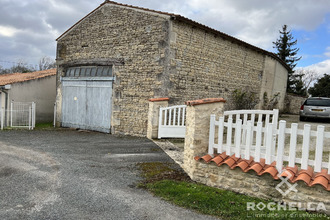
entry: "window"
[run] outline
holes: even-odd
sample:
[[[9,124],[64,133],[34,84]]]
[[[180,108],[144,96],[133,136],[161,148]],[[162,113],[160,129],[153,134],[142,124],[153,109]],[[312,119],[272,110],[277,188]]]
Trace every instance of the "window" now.
[[[330,100],[328,99],[307,99],[305,103],[306,106],[330,106]]]
[[[65,76],[68,77],[112,77],[112,66],[82,66],[80,67],[71,67],[66,70]]]

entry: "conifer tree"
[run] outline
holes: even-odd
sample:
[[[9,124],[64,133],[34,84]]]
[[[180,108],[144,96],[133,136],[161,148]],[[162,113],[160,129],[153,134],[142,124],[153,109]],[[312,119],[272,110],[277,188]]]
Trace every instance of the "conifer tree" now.
[[[287,92],[295,93],[297,84],[299,84],[299,82],[302,76],[301,74],[295,74],[294,70],[293,70],[297,64],[297,62],[302,58],[296,56],[299,50],[299,48],[292,48],[297,44],[297,40],[294,40],[294,39],[290,30],[288,30],[287,25],[283,25],[282,30],[279,31],[280,35],[279,39],[277,39],[274,43],[273,41],[274,46],[277,50],[277,56],[285,62],[290,68],[288,76],[287,85]]]

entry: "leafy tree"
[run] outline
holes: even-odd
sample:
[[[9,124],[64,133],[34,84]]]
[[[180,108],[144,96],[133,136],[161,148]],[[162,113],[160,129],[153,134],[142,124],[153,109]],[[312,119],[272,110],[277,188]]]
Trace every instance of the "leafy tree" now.
[[[330,75],[328,74],[324,74],[324,76],[318,80],[314,86],[309,89],[308,92],[314,97],[330,97]]]
[[[287,29],[287,25],[283,25],[282,30],[283,31],[279,31],[280,35],[279,39],[277,39],[274,43],[273,41],[274,46],[277,50],[277,56],[285,62],[290,68],[289,75],[288,73],[287,87],[287,91],[293,93],[295,93],[295,88],[297,83],[299,83],[299,77],[303,77],[302,76],[301,74],[294,74],[294,73],[293,69],[296,67],[297,63],[301,58],[296,56],[299,50],[299,48],[292,48],[297,44],[297,40],[294,40],[290,30]]]

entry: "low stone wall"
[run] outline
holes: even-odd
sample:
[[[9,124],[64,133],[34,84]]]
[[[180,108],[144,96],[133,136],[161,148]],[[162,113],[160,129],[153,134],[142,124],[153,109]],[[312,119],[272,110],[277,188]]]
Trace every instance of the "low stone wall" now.
[[[330,199],[329,201],[330,192],[326,191],[321,185],[316,185],[312,187],[307,186],[304,182],[298,180],[296,188],[298,192],[289,192],[286,196],[282,196],[275,188],[282,180],[274,180],[272,176],[268,174],[265,174],[259,177],[253,170],[245,173],[239,168],[231,170],[227,165],[217,166],[213,163],[208,164],[198,161],[193,162],[191,159],[190,163],[195,163],[195,168],[193,172],[189,172],[191,178],[195,181],[214,187],[216,187],[255,197],[266,199],[271,199],[277,202],[291,203],[296,202],[298,207],[306,208],[308,207],[307,203],[312,204],[310,208],[316,208],[317,204],[322,203],[325,205],[326,213],[330,215]]]
[[[296,186],[297,192],[293,191],[284,196],[275,188],[282,180],[275,180],[274,177],[267,173],[260,176],[256,174],[253,170],[245,173],[240,168],[230,169],[226,164],[222,164],[219,168],[214,162],[206,163],[202,161],[197,161],[193,158],[196,156],[200,157],[206,155],[208,151],[208,138],[210,115],[214,114],[218,117],[223,115],[224,103],[224,99],[215,99],[211,101],[201,100],[186,102],[187,106],[186,123],[186,136],[184,150],[184,163],[183,168],[193,180],[207,185],[233,191],[239,193],[266,199],[271,199],[275,201],[288,203],[299,208],[315,208],[320,203],[324,204],[327,214],[330,214],[330,192],[326,190],[320,185],[308,186],[303,181],[298,181]],[[285,187],[281,187],[282,191],[286,191]],[[307,203],[312,204],[312,207],[308,207]]]
[[[299,96],[287,94],[285,98],[285,107],[284,109],[285,113],[294,114],[299,114],[300,108],[303,103],[306,99],[307,98]]]

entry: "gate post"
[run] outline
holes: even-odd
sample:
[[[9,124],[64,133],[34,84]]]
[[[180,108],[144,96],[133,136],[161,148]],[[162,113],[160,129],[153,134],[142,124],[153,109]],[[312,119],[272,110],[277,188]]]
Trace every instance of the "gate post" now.
[[[187,105],[186,112],[186,133],[184,149],[184,163],[183,168],[192,179],[193,175],[196,169],[196,163],[197,163],[194,159],[195,156],[204,156],[208,151],[209,136],[210,118],[211,114],[216,115],[216,118],[223,116],[224,108],[224,104],[226,101],[222,98],[210,98],[201,100],[187,101],[185,104]]]
[[[159,137],[158,136],[158,132],[159,114],[159,108],[162,107],[167,107],[168,105],[169,98],[151,98],[153,99],[149,99],[149,106],[148,117],[147,134],[147,138],[151,139]]]

